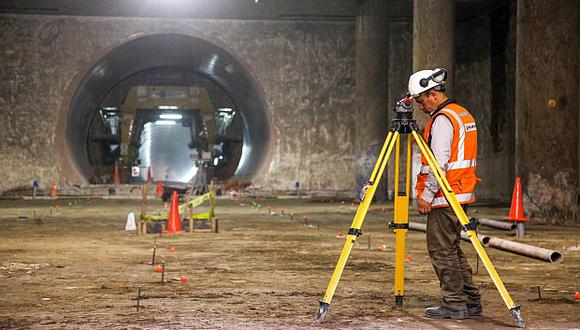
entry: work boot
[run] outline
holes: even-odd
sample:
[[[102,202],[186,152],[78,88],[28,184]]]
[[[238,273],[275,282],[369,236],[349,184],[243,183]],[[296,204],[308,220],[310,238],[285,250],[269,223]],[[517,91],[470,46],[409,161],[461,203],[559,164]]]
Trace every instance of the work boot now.
[[[467,308],[461,309],[454,309],[444,306],[439,306],[437,307],[430,307],[425,310],[426,316],[430,318],[443,319],[447,318],[452,319],[465,319],[469,317],[468,313]]]
[[[483,308],[480,302],[476,304],[467,304],[467,309],[469,317],[470,316],[478,316],[482,315],[483,309]]]

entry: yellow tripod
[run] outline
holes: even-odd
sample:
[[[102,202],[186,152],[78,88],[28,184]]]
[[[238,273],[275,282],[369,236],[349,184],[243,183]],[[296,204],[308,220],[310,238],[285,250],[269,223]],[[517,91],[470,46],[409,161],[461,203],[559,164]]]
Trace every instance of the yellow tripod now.
[[[391,152],[395,147],[395,192],[394,221],[390,226],[394,231],[396,236],[395,263],[395,279],[394,288],[396,308],[402,308],[404,292],[404,262],[406,233],[408,229],[408,217],[410,176],[411,136],[417,144],[421,152],[425,157],[445,196],[483,263],[518,327],[525,327],[519,305],[515,305],[512,299],[477,236],[446,178],[430,148],[419,132],[418,126],[412,116],[412,99],[406,98],[397,102],[395,107],[396,117],[393,121],[369,180],[363,191],[364,195],[348,232],[345,243],[323,299],[319,301],[319,308],[317,316],[317,322],[322,322],[326,314],[353,246],[358,236],[362,235],[361,228],[379,183],[387,164]],[[407,154],[406,187],[404,192],[399,192],[398,186],[399,172],[398,166],[399,162],[400,138],[401,134],[407,135]]]

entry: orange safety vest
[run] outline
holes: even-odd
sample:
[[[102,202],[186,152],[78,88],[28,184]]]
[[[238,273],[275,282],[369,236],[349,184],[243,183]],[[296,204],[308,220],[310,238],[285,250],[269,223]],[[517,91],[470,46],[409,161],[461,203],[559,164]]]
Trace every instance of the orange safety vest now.
[[[444,165],[443,170],[450,185],[460,204],[465,204],[475,202],[474,190],[475,186],[480,180],[476,175],[477,139],[477,129],[474,117],[463,107],[455,103],[449,103],[431,117],[426,126],[424,133],[425,140],[430,142],[430,133],[431,127],[436,117],[442,115],[446,116],[451,122],[454,130],[450,157],[446,165]],[[424,155],[422,155],[421,160],[422,165],[421,170],[417,177],[416,190],[417,194],[417,198],[421,198],[430,169]],[[435,195],[431,205],[434,208],[447,207],[449,205],[442,191],[441,189]]]

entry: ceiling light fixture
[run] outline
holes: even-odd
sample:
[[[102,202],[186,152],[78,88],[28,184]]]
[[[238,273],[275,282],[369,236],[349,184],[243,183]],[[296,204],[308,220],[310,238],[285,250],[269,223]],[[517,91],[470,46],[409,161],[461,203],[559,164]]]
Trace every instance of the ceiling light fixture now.
[[[164,114],[160,114],[159,118],[164,119],[178,120],[183,118],[184,117],[180,114],[174,113],[162,113]]]

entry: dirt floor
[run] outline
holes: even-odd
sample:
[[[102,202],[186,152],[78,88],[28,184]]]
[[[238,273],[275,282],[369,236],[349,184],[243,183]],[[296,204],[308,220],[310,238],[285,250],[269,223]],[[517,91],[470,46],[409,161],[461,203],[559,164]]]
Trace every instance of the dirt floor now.
[[[484,316],[458,321],[426,319],[423,308],[439,303],[438,282],[427,255],[423,233],[409,232],[407,246],[405,309],[393,309],[394,235],[385,225],[392,216],[392,204],[374,204],[363,228],[364,233],[354,247],[324,323],[319,325],[314,322],[319,300],[324,294],[344,242],[336,234],[349,228],[356,209],[350,202],[302,200],[257,200],[261,208],[253,207],[252,200],[235,201],[227,199],[218,199],[219,233],[138,236],[123,230],[128,212],[140,212],[140,202],[136,200],[61,200],[0,201],[0,329],[111,328],[118,329],[241,328],[263,329],[284,328],[341,329],[345,328],[492,329],[513,327],[513,321],[482,264],[474,278],[483,292]],[[514,300],[522,306],[522,311],[529,328],[560,329],[580,328],[580,301],[573,296],[580,290],[580,227],[552,227],[530,225],[525,243],[561,251],[565,260],[559,264],[551,264],[491,249],[487,249]],[[508,209],[480,206],[470,209],[470,216],[500,218],[508,213]],[[158,246],[157,261],[166,261],[166,283],[161,284],[161,276],[150,264],[155,238]],[[476,253],[468,242],[462,242],[471,264],[475,267]],[[482,232],[505,238],[514,238],[508,232],[482,228]],[[136,297],[140,286],[142,298],[138,312]],[[424,219],[412,211],[411,218],[418,221]],[[183,275],[189,280],[185,284],[179,280]],[[294,221],[290,221],[289,213],[295,213]],[[303,223],[305,214],[308,218],[308,226]],[[538,300],[538,285],[542,291]]]

